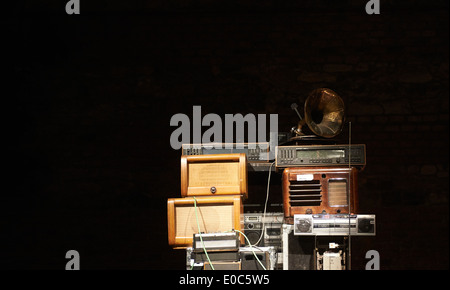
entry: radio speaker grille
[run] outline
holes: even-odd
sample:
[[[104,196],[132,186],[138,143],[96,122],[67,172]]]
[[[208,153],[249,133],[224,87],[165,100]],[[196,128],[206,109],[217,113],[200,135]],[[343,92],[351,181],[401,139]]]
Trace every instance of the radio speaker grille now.
[[[196,219],[195,208],[191,206],[180,206],[175,208],[175,214],[176,218],[175,229],[176,236],[187,236],[189,237],[198,232],[198,226],[201,232],[208,233],[226,231],[234,228],[233,219],[233,205],[199,205],[197,208],[197,217]],[[197,223],[197,218],[198,218],[199,225]]]
[[[292,181],[289,186],[289,203],[293,206],[319,206],[322,201],[322,190],[320,180],[312,180],[310,181]]]
[[[328,202],[329,206],[344,206],[348,204],[347,193],[347,180],[331,180],[329,181],[328,190]]]

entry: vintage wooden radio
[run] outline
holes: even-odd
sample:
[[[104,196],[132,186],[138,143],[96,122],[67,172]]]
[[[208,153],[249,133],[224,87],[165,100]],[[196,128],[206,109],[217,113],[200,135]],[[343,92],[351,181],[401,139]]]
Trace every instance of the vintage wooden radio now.
[[[221,196],[213,196],[195,197],[196,203],[194,205],[194,197],[178,198],[170,198],[167,203],[168,217],[168,237],[169,245],[175,248],[181,248],[192,247],[194,234],[199,232],[198,227],[202,233],[214,233],[225,232],[233,230],[243,231],[244,224],[242,196],[238,195],[223,195]],[[244,245],[244,238],[241,234],[240,241]]]
[[[293,218],[294,214],[314,214],[329,213],[327,214],[349,213],[349,205],[351,213],[358,213],[357,171],[355,167],[297,167],[284,169],[282,177],[282,183],[283,203],[285,219],[286,223],[293,224]]]
[[[236,154],[222,154],[200,155],[183,155],[181,158],[181,194],[183,197],[213,195],[241,195],[246,200],[248,196],[247,169],[247,162],[245,153],[240,153]]]

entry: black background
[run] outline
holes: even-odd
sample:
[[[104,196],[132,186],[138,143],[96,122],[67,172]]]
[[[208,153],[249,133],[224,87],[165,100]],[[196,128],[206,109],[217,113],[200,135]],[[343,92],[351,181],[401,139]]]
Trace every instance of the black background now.
[[[367,144],[367,166],[359,175],[360,211],[377,214],[377,237],[353,239],[353,269],[364,269],[366,250],[379,250],[382,269],[448,269],[448,1],[381,1],[381,15],[366,15],[364,1],[163,1],[81,1],[81,15],[66,15],[64,1],[42,1],[17,1],[5,17],[7,31],[3,45],[7,74],[3,100],[5,158],[4,169],[5,187],[2,191],[0,228],[2,233],[1,268],[6,269],[65,269],[65,252],[74,249],[81,254],[81,269],[185,269],[184,251],[170,249],[167,243],[166,198],[180,196],[179,152],[170,147],[170,135],[175,128],[169,125],[170,118],[178,112],[192,116],[192,105],[202,105],[202,114],[279,114],[279,131],[288,131],[298,120],[290,108],[292,102],[302,104],[309,92],[318,87],[328,87],[339,93],[346,104],[348,121],[352,121],[352,142]],[[267,174],[249,175],[249,197],[256,202],[264,199]],[[271,203],[281,202],[280,175],[273,174],[271,186]],[[341,138],[348,138],[347,124]]]

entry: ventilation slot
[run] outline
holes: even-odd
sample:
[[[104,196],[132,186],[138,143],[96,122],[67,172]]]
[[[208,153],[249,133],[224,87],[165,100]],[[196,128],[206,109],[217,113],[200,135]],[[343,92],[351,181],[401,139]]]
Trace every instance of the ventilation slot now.
[[[310,181],[292,181],[289,187],[289,201],[292,206],[318,206],[321,204],[322,192],[320,180],[312,180]]]

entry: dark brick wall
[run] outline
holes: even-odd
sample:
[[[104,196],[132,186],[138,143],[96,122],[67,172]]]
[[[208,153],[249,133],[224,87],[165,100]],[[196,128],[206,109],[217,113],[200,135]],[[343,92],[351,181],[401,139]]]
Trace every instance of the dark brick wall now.
[[[279,113],[279,131],[287,131],[298,121],[289,106],[293,101],[302,104],[310,91],[319,87],[329,87],[341,95],[347,107],[347,119],[352,125],[352,142],[367,144],[367,166],[359,175],[360,210],[377,215],[377,237],[352,239],[353,269],[364,269],[366,250],[379,250],[382,269],[448,269],[448,117],[448,1],[381,1],[381,15],[367,15],[364,9],[366,1],[282,1],[256,1],[247,3],[204,1],[177,1],[169,5],[164,1],[99,1],[94,4],[81,0],[81,15],[65,15],[63,2],[45,1],[38,5],[30,1],[18,4],[8,20],[11,41],[7,42],[9,65],[8,91],[4,99],[8,186],[3,194],[1,227],[3,232],[2,268],[64,268],[66,250],[75,249],[81,253],[81,268],[184,269],[184,251],[173,251],[167,244],[166,198],[179,196],[179,152],[170,148],[169,137],[174,128],[169,126],[171,115],[182,112],[192,116],[192,105],[202,105],[202,114],[249,113]],[[264,198],[266,176],[250,175],[251,198]],[[280,201],[280,174],[272,175],[271,200]],[[345,142],[348,137],[348,124],[340,137]]]

